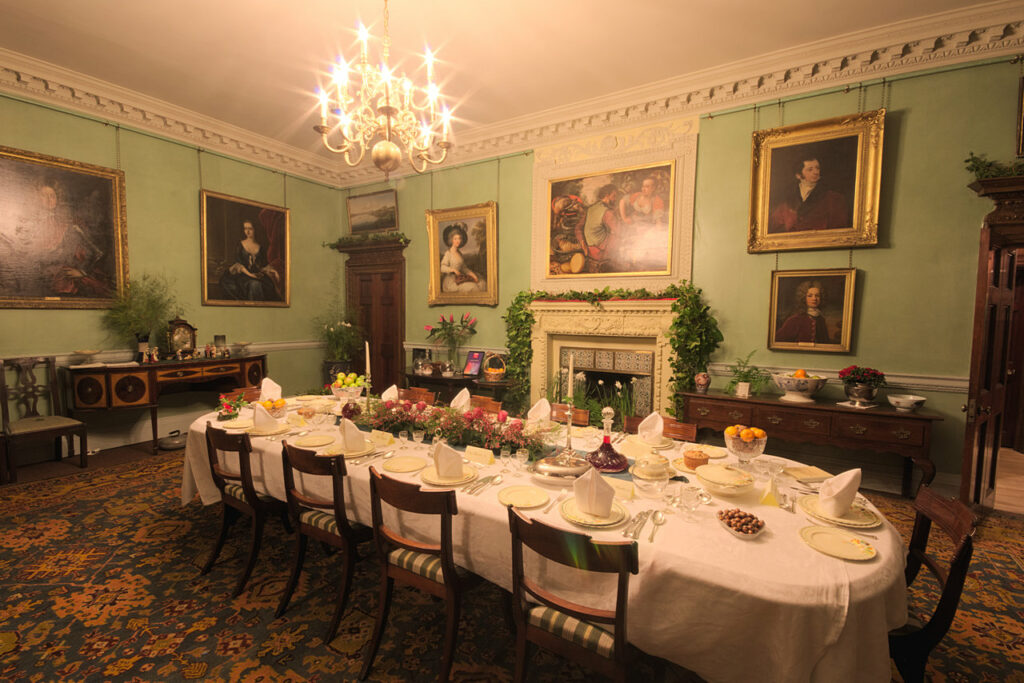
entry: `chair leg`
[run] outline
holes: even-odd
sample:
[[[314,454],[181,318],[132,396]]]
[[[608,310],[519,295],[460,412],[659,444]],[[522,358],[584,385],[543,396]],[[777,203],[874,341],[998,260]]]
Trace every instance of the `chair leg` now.
[[[285,529],[288,534],[292,534],[296,532],[295,531],[292,526],[290,518],[287,509],[283,509],[279,511],[279,516]]]
[[[7,473],[7,483],[12,484],[17,482],[17,466],[14,455],[14,450],[12,444],[7,444],[6,449]]]
[[[504,621],[510,633],[515,634],[516,630],[514,621],[513,602],[514,598],[513,594],[509,591],[502,590]]]
[[[352,547],[347,547],[343,553],[341,575],[338,588],[339,592],[335,611],[327,631],[326,643],[330,643],[335,637],[342,617],[345,611],[350,592],[352,580],[354,560]]]
[[[308,540],[306,535],[299,533],[296,540],[296,548],[294,561],[292,571],[275,612],[275,618],[281,617],[286,610],[301,573]]]
[[[218,537],[211,555],[207,562],[201,570],[200,575],[206,575],[212,568],[222,549],[227,537],[229,529],[233,522],[237,518],[238,513],[234,508],[222,503],[222,525]]]
[[[924,683],[925,679],[925,671],[927,658],[927,654],[923,656],[916,656],[912,655],[895,659],[897,669],[900,673],[905,683]]]
[[[242,593],[249,578],[255,566],[261,546],[264,524],[265,526],[265,514],[259,510],[255,510],[252,519],[252,535],[249,555],[245,569],[231,597],[233,598],[237,597]]]
[[[527,658],[527,643],[525,635],[525,629],[519,628],[516,634],[515,657],[514,683],[521,683],[525,682]]]
[[[63,447],[62,446],[62,441],[64,437],[56,437],[53,442],[54,460],[59,462],[62,458]]]
[[[80,455],[80,468],[87,468],[88,462],[87,434],[84,430],[79,437]],[[69,453],[70,451],[70,443],[71,437],[69,437]]]
[[[363,666],[359,676],[360,680],[365,680],[369,674],[374,660],[378,650],[383,631],[387,621],[393,590],[393,579],[385,574],[382,579],[380,590],[377,620],[372,638],[366,649],[363,658]]]
[[[439,680],[448,682],[453,662],[454,651],[458,633],[461,609],[461,602],[458,595],[449,594],[446,603],[447,618],[443,648],[441,670]]]

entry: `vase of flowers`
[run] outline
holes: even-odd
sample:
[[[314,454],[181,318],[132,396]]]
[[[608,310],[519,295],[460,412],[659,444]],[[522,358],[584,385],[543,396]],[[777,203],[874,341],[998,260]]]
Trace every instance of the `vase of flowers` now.
[[[364,337],[362,331],[345,310],[335,303],[325,315],[314,319],[314,325],[318,336],[325,346],[325,359],[323,363],[324,384],[330,384],[339,373],[349,373],[353,356],[361,346]]]
[[[448,349],[448,359],[455,369],[459,367],[458,358],[458,351],[463,342],[476,332],[475,326],[478,319],[465,312],[458,322],[451,313],[447,318],[442,314],[435,325],[424,325],[428,340],[441,340]]]
[[[879,388],[885,386],[886,382],[884,373],[875,369],[853,365],[843,369],[839,373],[839,379],[843,382],[846,395],[850,401],[859,406],[868,405],[873,401]]]

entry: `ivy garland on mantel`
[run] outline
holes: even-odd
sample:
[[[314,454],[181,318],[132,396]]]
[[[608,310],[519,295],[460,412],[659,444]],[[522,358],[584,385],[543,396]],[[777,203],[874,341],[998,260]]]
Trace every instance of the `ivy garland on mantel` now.
[[[389,232],[367,233],[345,235],[333,242],[324,242],[322,246],[340,250],[346,247],[352,247],[366,245],[378,245],[387,243],[392,244],[399,244],[404,247],[408,245],[411,241],[404,233],[397,231],[387,231]]]
[[[506,377],[512,383],[503,400],[510,411],[522,412],[528,403],[530,387],[529,379],[532,356],[531,336],[535,319],[528,306],[537,300],[568,301],[584,301],[600,309],[602,302],[612,300],[637,300],[674,299],[671,310],[676,315],[667,335],[673,350],[671,386],[676,397],[674,404],[675,414],[681,414],[680,392],[694,388],[694,374],[706,371],[711,354],[716,350],[723,339],[716,320],[702,297],[702,290],[684,280],[677,284],[671,285],[662,291],[653,293],[645,289],[632,290],[607,288],[589,291],[568,291],[559,293],[525,290],[518,293],[502,318],[506,321],[508,359]]]

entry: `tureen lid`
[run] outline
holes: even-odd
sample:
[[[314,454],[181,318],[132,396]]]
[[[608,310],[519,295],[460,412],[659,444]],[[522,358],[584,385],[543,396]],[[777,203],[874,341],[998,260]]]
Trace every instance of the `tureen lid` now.
[[[539,460],[535,465],[536,472],[551,476],[556,476],[575,477],[584,474],[591,466],[589,462],[583,458],[574,457],[563,460],[553,456]]]

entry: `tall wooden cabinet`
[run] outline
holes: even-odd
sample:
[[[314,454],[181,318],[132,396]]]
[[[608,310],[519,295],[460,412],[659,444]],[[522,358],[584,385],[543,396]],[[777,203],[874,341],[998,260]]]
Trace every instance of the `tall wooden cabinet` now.
[[[392,384],[401,385],[405,370],[404,364],[405,272],[404,245],[397,243],[383,243],[340,246],[338,250],[349,255],[346,265],[346,281],[347,303],[350,311],[358,312],[358,322],[367,333],[370,347],[373,392],[378,393]],[[363,366],[357,364],[356,369],[361,370]]]

